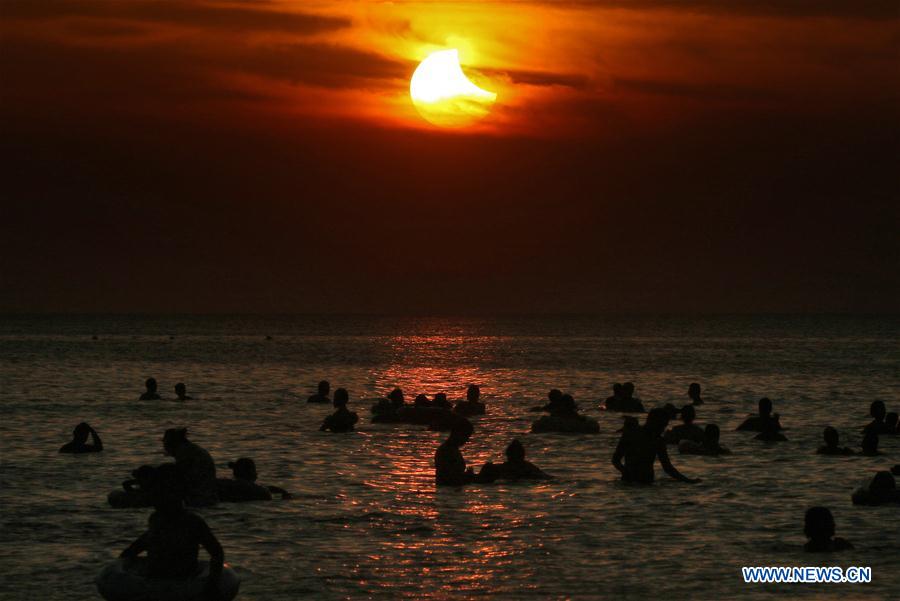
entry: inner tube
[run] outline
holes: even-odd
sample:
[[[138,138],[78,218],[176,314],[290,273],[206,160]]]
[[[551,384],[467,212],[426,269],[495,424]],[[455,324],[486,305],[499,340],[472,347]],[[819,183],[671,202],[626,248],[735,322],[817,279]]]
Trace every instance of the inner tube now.
[[[186,580],[166,579],[146,579],[147,562],[145,558],[127,560],[119,559],[104,567],[95,579],[99,594],[108,601],[201,601],[204,597],[203,593],[209,573],[209,565],[207,561],[199,561],[198,570],[195,576]],[[224,601],[230,601],[237,596],[240,584],[240,579],[237,573],[226,565],[223,570],[219,585]]]
[[[555,416],[545,416],[532,423],[531,430],[534,433],[554,432],[569,433],[599,433],[599,424],[596,420],[586,416],[565,417]]]

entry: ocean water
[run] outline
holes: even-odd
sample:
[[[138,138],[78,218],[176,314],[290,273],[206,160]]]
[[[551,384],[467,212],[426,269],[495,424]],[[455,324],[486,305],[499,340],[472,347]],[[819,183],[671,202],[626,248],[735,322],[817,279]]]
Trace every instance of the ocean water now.
[[[654,317],[453,319],[346,317],[4,317],[0,323],[0,598],[66,600],[96,598],[93,577],[144,529],[149,509],[111,509],[105,499],[137,465],[163,462],[160,438],[167,427],[188,426],[191,439],[210,450],[223,477],[228,461],[246,455],[256,459],[261,482],[280,485],[294,493],[294,500],[222,505],[200,511],[225,547],[226,559],[243,577],[241,600],[448,598],[767,598],[776,592],[804,598],[899,598],[900,588],[900,509],[852,507],[850,493],[877,471],[900,462],[900,440],[882,437],[882,458],[816,456],[823,426],[837,426],[844,444],[858,448],[870,401],[882,398],[891,410],[900,410],[900,319],[876,317]],[[494,484],[435,490],[432,457],[443,436],[415,426],[371,425],[368,406],[354,402],[401,386],[410,398],[421,391],[461,398],[468,383],[480,383],[489,413],[475,420],[475,435],[462,452],[472,466],[499,458],[513,437],[522,439],[530,459],[557,478],[538,484]],[[653,486],[623,486],[610,462],[622,416],[598,410],[612,383],[631,380],[647,406],[685,402],[688,383],[701,382],[706,403],[698,412],[698,423],[717,422],[733,455],[719,458],[671,455],[678,469],[703,481],[693,486],[668,479],[659,469]],[[863,585],[744,585],[739,568],[756,565],[872,566],[874,582]],[[535,413],[526,412],[553,386],[571,392],[585,412],[601,421],[600,435],[528,434]],[[329,408],[304,402],[322,377],[349,390],[362,423],[356,433],[336,435],[316,431]],[[803,511],[820,503],[833,509],[839,534],[857,545],[855,550],[833,555],[803,554]],[[790,441],[766,444],[733,430],[762,395],[772,397]],[[82,419],[96,427],[107,450],[92,456],[60,456],[57,451]],[[147,376],[155,376],[165,397],[183,380],[196,401],[137,401]]]

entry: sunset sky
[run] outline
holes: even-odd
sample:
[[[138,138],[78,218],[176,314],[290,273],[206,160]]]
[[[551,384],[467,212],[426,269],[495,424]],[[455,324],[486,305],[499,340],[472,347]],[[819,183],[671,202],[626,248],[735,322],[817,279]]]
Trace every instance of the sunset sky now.
[[[0,137],[3,164],[0,311],[341,312],[459,313],[636,311],[640,312],[899,311],[900,297],[900,7],[895,0],[625,0],[516,2],[115,1],[1,0]],[[487,117],[467,127],[443,130],[422,119],[409,98],[410,75],[430,52],[457,47],[468,78],[498,96]]]

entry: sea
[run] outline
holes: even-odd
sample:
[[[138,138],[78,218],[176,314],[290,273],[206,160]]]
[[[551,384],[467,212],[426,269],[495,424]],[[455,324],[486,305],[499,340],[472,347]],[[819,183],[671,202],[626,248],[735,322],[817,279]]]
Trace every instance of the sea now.
[[[291,500],[221,504],[199,511],[225,548],[226,561],[242,577],[240,600],[346,599],[768,599],[774,594],[813,599],[900,599],[900,507],[853,507],[850,494],[875,474],[900,462],[900,437],[881,437],[881,457],[816,455],[825,425],[838,428],[842,444],[858,450],[872,400],[883,400],[891,411],[900,411],[900,316],[506,316],[502,317],[6,315],[0,326],[0,599],[45,601],[99,598],[93,581],[98,572],[145,530],[151,509],[112,509],[106,499],[138,465],[165,463],[161,441],[165,428],[187,427],[190,439],[211,452],[221,478],[230,475],[226,463],[241,457],[255,458],[261,483],[281,486],[294,494]],[[471,383],[480,385],[488,414],[473,419],[475,433],[462,454],[476,470],[487,460],[501,461],[506,444],[518,437],[532,462],[556,477],[550,481],[435,488],[433,457],[445,434],[410,425],[371,424],[370,401],[399,385],[407,395],[445,393],[455,401]],[[624,485],[610,462],[623,415],[600,410],[614,383],[630,381],[647,407],[686,404],[689,383],[700,382],[705,403],[697,410],[697,423],[718,423],[729,457],[682,456],[670,447],[675,467],[702,482],[688,485],[668,478],[658,466],[654,485]],[[740,568],[752,566],[871,566],[871,584],[747,584]],[[551,387],[573,394],[582,412],[600,421],[600,434],[531,434],[532,406],[543,403]],[[356,433],[334,434],[317,431],[331,407],[306,402],[322,378],[347,389],[361,421]],[[803,512],[816,504],[832,509],[839,535],[853,542],[855,549],[834,554],[804,553]],[[767,444],[734,429],[765,395],[773,400],[789,441]],[[76,457],[57,453],[80,421],[88,421],[103,439],[104,452]],[[156,377],[164,401],[140,401],[144,380]],[[173,401],[177,382],[184,382],[193,401]]]

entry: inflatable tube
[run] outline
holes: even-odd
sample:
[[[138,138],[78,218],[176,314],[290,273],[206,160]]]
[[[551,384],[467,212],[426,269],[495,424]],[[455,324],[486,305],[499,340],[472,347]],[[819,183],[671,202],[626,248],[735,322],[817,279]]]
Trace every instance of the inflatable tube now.
[[[570,417],[546,416],[537,420],[532,424],[531,431],[534,433],[557,432],[564,433],[599,433],[599,423],[595,420],[586,416]]]
[[[114,490],[109,493],[108,498],[108,503],[115,508],[133,508],[148,507],[152,506],[149,496],[143,493],[136,491]]]
[[[95,579],[99,594],[108,601],[201,601],[208,576],[209,564],[205,561],[199,562],[198,571],[195,577],[186,580],[148,579],[144,576],[147,568],[147,560],[143,558],[127,560],[119,559],[104,567]],[[230,601],[237,596],[240,584],[240,579],[236,572],[226,565],[221,576],[219,587],[224,601]]]

